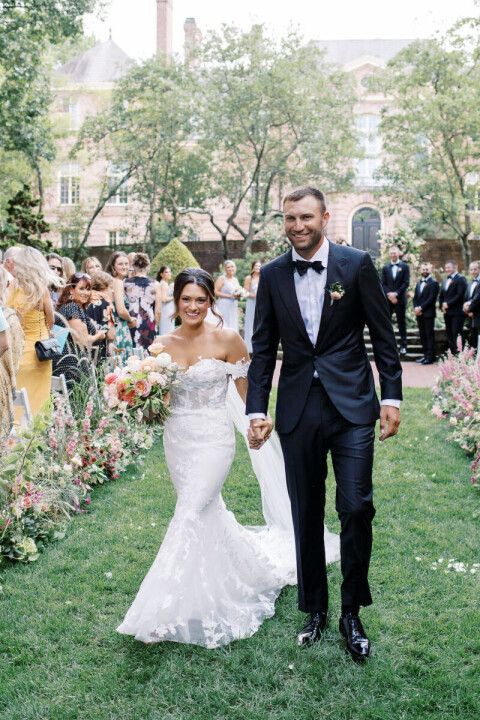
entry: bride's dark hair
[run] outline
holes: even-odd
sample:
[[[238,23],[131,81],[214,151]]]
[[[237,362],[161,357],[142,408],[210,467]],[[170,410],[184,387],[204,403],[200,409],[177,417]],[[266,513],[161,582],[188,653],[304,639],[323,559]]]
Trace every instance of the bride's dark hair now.
[[[197,267],[188,267],[177,275],[174,282],[173,296],[175,307],[174,317],[178,316],[178,311],[179,301],[184,288],[188,284],[194,284],[204,289],[210,302],[211,310],[214,316],[218,318],[223,326],[223,319],[216,309],[216,303],[213,278],[209,273],[202,269]]]

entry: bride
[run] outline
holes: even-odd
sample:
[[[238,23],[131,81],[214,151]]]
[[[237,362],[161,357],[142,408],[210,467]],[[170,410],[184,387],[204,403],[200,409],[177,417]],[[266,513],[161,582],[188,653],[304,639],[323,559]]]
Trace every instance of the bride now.
[[[237,332],[204,322],[209,308],[216,315],[213,280],[208,273],[198,268],[188,268],[176,276],[173,299],[182,326],[159,339],[173,359],[185,370],[171,396],[170,414],[164,429],[164,445],[167,464],[178,497],[174,515],[158,553],[118,631],[147,643],[170,641],[201,645],[211,649],[254,634],[265,618],[274,616],[274,602],[284,585],[296,583],[294,539],[281,450],[275,434],[262,448],[251,453],[253,466],[261,487],[263,511],[268,525],[260,527],[242,527],[224,504],[221,492],[235,454],[234,417],[238,428],[245,434],[248,426],[244,404],[247,390],[248,350]],[[326,561],[338,560],[339,540],[325,528]],[[236,388],[228,386],[230,377],[234,380]]]

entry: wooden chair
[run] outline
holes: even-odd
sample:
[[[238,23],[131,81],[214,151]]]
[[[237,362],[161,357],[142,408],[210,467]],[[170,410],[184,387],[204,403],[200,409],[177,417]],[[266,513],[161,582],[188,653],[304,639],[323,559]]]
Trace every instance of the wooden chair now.
[[[51,395],[55,398],[61,398],[64,402],[67,408],[71,413],[71,408],[69,400],[67,387],[65,377],[63,373],[58,376],[52,376],[51,383]]]

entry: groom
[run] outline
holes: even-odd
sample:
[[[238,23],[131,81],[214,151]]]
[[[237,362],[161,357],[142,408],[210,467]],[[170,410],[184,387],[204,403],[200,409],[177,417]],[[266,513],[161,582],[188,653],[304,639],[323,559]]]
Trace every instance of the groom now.
[[[283,354],[276,409],[276,426],[282,444],[295,533],[298,581],[299,609],[309,614],[305,626],[296,637],[298,646],[319,640],[327,624],[328,593],[323,532],[327,454],[331,453],[336,483],[336,507],[341,523],[342,608],[339,628],[346,641],[347,650],[355,659],[364,660],[370,653],[370,643],[359,619],[359,607],[371,604],[368,574],[372,542],[372,520],[375,514],[372,497],[372,470],[376,419],[380,416],[380,441],[396,434],[400,423],[401,377],[402,372],[386,299],[370,255],[350,247],[330,243],[324,235],[329,218],[323,192],[306,185],[291,192],[284,199],[285,232],[294,248],[262,268],[257,296],[252,360],[248,377],[247,413],[250,419],[249,437],[252,447],[259,447],[268,437],[272,428],[271,421],[266,417],[279,340],[282,344]],[[382,406],[380,410],[363,337],[365,323],[369,329],[380,380]]]

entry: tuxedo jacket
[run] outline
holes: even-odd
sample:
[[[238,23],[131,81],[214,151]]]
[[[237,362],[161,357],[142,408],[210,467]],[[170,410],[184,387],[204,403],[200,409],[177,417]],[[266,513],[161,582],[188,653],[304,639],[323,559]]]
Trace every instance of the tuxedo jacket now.
[[[439,291],[439,283],[434,279],[431,276],[426,283],[422,292],[420,292],[421,280],[417,283],[414,294],[413,303],[413,308],[420,307],[422,310],[422,315],[427,318],[436,317],[436,302]]]
[[[479,329],[480,327],[480,283],[479,283],[473,296],[470,303],[469,311],[473,313],[472,322],[472,327]]]
[[[289,433],[294,429],[302,413],[316,371],[330,399],[344,418],[355,424],[366,424],[375,422],[379,415],[379,405],[375,389],[373,376],[363,337],[364,325],[368,324],[376,363],[379,372],[382,399],[402,399],[401,366],[387,303],[376,271],[369,254],[349,247],[330,243],[325,294],[319,331],[316,344],[312,344],[304,324],[296,294],[291,250],[262,267],[257,295],[254,329],[252,340],[253,354],[248,376],[247,413],[266,413],[276,361],[279,339],[282,343],[283,355],[277,397],[276,426],[279,433]],[[345,291],[341,299],[332,301],[328,288],[337,281]]]
[[[391,263],[389,263],[383,266],[381,276],[381,283],[386,296],[390,292],[397,292],[398,305],[406,305],[407,301],[407,292],[410,281],[410,269],[408,264],[402,261],[399,261],[395,279],[393,276],[393,271]]]
[[[470,279],[470,282],[468,282],[464,298],[464,302],[467,302],[473,299],[473,295],[475,294],[475,291],[470,295],[472,285],[474,281]],[[480,279],[479,277],[479,281],[476,285],[475,289],[477,289],[479,284],[480,284]]]
[[[443,302],[448,303],[448,308],[445,314],[448,316],[464,316],[463,307],[467,284],[465,277],[457,273],[450,284],[448,290],[446,288],[447,279],[443,280],[439,297],[439,306],[442,307]]]

